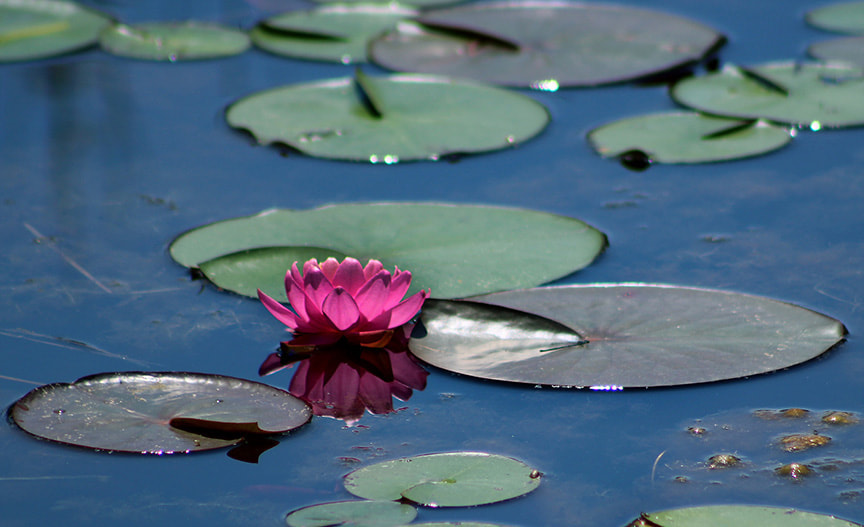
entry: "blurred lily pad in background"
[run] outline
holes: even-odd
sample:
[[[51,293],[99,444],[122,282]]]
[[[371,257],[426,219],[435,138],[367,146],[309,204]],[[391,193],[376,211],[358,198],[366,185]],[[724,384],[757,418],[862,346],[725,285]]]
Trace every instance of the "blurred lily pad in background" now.
[[[858,1],[853,2],[844,2],[832,4],[814,9],[810,11],[806,14],[806,21],[813,26],[822,29],[841,33],[854,34],[860,34],[864,35],[864,2]]]
[[[864,36],[857,37],[847,37],[818,42],[811,44],[808,48],[808,53],[813,57],[824,61],[841,62],[845,62],[857,67],[864,68]]]
[[[157,22],[132,25],[120,24],[108,28],[101,34],[100,44],[105,51],[116,55],[145,60],[172,61],[207,59],[236,55],[247,50],[251,45],[249,37],[245,32],[216,25],[190,21],[185,22]]]
[[[628,527],[722,527],[741,526],[780,527],[859,527],[861,525],[831,516],[787,508],[737,505],[714,505],[667,510],[651,513],[645,513],[638,519],[631,523]]]

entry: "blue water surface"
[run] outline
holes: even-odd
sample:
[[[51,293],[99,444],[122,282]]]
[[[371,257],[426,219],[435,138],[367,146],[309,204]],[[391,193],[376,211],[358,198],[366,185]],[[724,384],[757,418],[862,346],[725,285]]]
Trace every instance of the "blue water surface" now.
[[[814,361],[776,373],[746,379],[681,388],[599,392],[517,386],[481,381],[432,369],[427,386],[390,415],[365,417],[353,428],[335,419],[317,418],[253,464],[234,461],[222,451],[159,458],[99,453],[37,441],[11,426],[0,427],[0,524],[11,527],[38,525],[240,525],[279,526],[291,509],[350,497],[340,480],[349,470],[382,460],[440,451],[481,450],[519,458],[545,473],[539,490],[510,502],[474,508],[422,510],[417,521],[474,520],[526,526],[623,526],[644,511],[705,504],[738,503],[798,507],[864,522],[864,444],[860,426],[834,431],[835,441],[820,453],[785,454],[772,443],[792,425],[757,420],[754,409],[798,407],[863,413],[864,350],[858,334],[864,324],[864,220],[864,129],[801,131],[791,146],[765,157],[712,165],[656,166],[639,173],[593,154],[584,137],[594,127],[619,118],[676,108],[663,86],[623,86],[527,94],[548,106],[553,122],[539,138],[514,149],[447,162],[384,166],[323,161],[256,146],[224,124],[223,108],[244,95],[284,84],[350,75],[350,67],[278,58],[257,50],[222,60],[171,64],[126,60],[94,49],[45,61],[0,65],[0,231],[3,268],[0,277],[0,402],[7,406],[38,384],[70,381],[92,373],[132,370],[200,371],[256,379],[258,365],[285,335],[282,327],[257,302],[203,286],[169,258],[166,247],[176,235],[195,226],[276,207],[303,208],[354,201],[421,200],[518,206],[577,217],[608,233],[611,246],[597,262],[560,283],[644,281],[728,289],[791,301],[842,320],[851,332],[847,342]],[[822,1],[669,0],[628,2],[688,16],[718,29],[730,38],[720,55],[724,63],[753,64],[771,60],[804,59],[807,44],[831,36],[805,25],[802,14]],[[247,28],[267,12],[242,0],[107,1],[90,4],[128,22],[197,18]],[[773,475],[774,466],[815,459],[837,459],[835,467],[798,482]],[[708,471],[704,461],[719,452],[736,453],[746,464],[730,471]],[[259,0],[258,7],[277,9],[301,8],[300,1]],[[281,372],[265,381],[286,388],[291,372]],[[698,424],[710,433],[698,439],[685,430]]]

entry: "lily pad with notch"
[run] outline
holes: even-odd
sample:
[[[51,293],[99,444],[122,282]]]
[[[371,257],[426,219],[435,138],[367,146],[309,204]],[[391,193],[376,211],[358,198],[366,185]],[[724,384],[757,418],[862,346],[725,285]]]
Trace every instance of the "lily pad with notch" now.
[[[427,12],[414,23],[401,23],[392,31],[371,42],[370,53],[374,62],[390,69],[401,71],[415,71],[475,79],[496,84],[552,90],[569,86],[591,86],[628,81],[653,76],[699,62],[722,45],[726,39],[713,29],[682,17],[647,9],[628,7],[540,0],[485,3]]]
[[[132,25],[120,24],[108,28],[101,34],[100,44],[105,51],[120,56],[145,60],[166,61],[175,61],[209,59],[234,55],[244,52],[250,47],[251,41],[245,32],[213,24],[188,21],[186,22],[157,22]]]
[[[757,506],[751,505],[711,505],[667,510],[643,514],[626,527],[724,527],[740,525],[757,525],[761,527],[860,527],[860,524],[847,521],[831,515],[826,515],[789,508]]]
[[[406,499],[417,504],[433,507],[449,507],[472,506],[498,502],[518,497],[530,492],[540,485],[541,473],[522,462],[509,457],[479,452],[449,452],[445,453],[422,455],[377,463],[351,472],[344,479],[345,488],[353,494],[366,499],[383,500],[397,500]]]
[[[36,437],[60,443],[105,451],[150,454],[188,453],[235,445],[247,438],[266,437],[285,433],[307,423],[311,418],[311,410],[305,403],[285,391],[260,383],[226,376],[195,373],[167,372],[123,372],[99,374],[85,377],[71,383],[57,383],[37,387],[10,407],[10,416],[21,429]]]
[[[733,379],[782,369],[812,359],[841,342],[847,331],[839,321],[807,309],[767,298],[716,290],[649,284],[598,284],[549,287],[505,292],[470,298],[466,301],[427,301],[420,315],[425,334],[416,331],[408,346],[422,361],[449,371],[491,380],[573,387],[643,387],[683,385]],[[550,327],[551,323],[560,324],[560,331]]]
[[[331,527],[336,526],[359,527],[393,527],[404,526],[412,521],[417,515],[417,509],[411,505],[398,503],[391,501],[367,500],[365,501],[344,501],[319,504],[301,508],[294,511],[287,515],[286,522],[289,527]]]
[[[842,33],[864,35],[864,2],[860,1],[844,2],[823,6],[812,10],[807,13],[805,18],[808,24],[817,28]]]

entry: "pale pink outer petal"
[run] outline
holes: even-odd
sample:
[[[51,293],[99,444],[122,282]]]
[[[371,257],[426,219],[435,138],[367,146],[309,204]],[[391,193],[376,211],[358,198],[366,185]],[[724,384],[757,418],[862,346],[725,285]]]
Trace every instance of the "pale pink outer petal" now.
[[[318,266],[331,283],[335,284],[334,278],[338,269],[340,265],[338,261],[334,258],[330,257]]]
[[[299,286],[303,287],[303,279],[297,265],[298,263],[296,260],[292,265],[290,272],[291,277],[294,282]],[[305,263],[304,266],[305,269]]]
[[[377,317],[390,307],[386,304],[389,297],[390,279],[390,274],[387,270],[382,270],[366,282],[354,296],[356,302],[360,310],[361,314],[366,321],[371,320]]]
[[[339,266],[332,280],[333,285],[343,287],[353,298],[366,281],[363,268],[359,261],[354,258],[346,257]]]
[[[391,309],[397,305],[403,298],[409,289],[412,276],[411,273],[406,271],[402,272],[397,269],[397,273],[393,276],[391,281],[389,295],[385,305],[384,309]]]
[[[341,287],[336,287],[325,299],[322,305],[322,309],[325,317],[340,331],[345,331],[349,329],[357,323],[360,317],[360,311],[357,304],[349,292]]]
[[[384,268],[382,263],[379,261],[374,259],[370,259],[367,264],[364,268],[364,275],[367,281],[369,280],[377,274]]]
[[[302,322],[295,313],[284,306],[274,299],[258,289],[258,297],[271,314],[284,324],[293,330],[295,330],[302,325]]]
[[[417,293],[406,299],[391,310],[386,312],[376,319],[369,322],[368,326],[383,324],[386,319],[387,328],[394,328],[402,325],[408,322],[418,313],[424,302],[429,296],[430,292],[425,290]]]

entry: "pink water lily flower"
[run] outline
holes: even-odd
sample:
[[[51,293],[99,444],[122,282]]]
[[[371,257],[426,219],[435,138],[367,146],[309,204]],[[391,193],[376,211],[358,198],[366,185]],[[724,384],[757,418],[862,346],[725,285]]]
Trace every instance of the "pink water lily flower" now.
[[[258,296],[264,306],[294,334],[294,338],[282,344],[293,347],[320,346],[332,344],[344,338],[353,343],[371,347],[381,347],[389,342],[393,330],[410,321],[418,312],[430,291],[421,291],[403,300],[411,282],[411,272],[396,269],[392,274],[384,268],[382,263],[373,259],[364,267],[354,258],[346,257],[341,263],[332,257],[320,264],[315,258],[305,262],[301,275],[296,261],[285,275],[285,287],[292,310],[286,307],[258,289]]]

